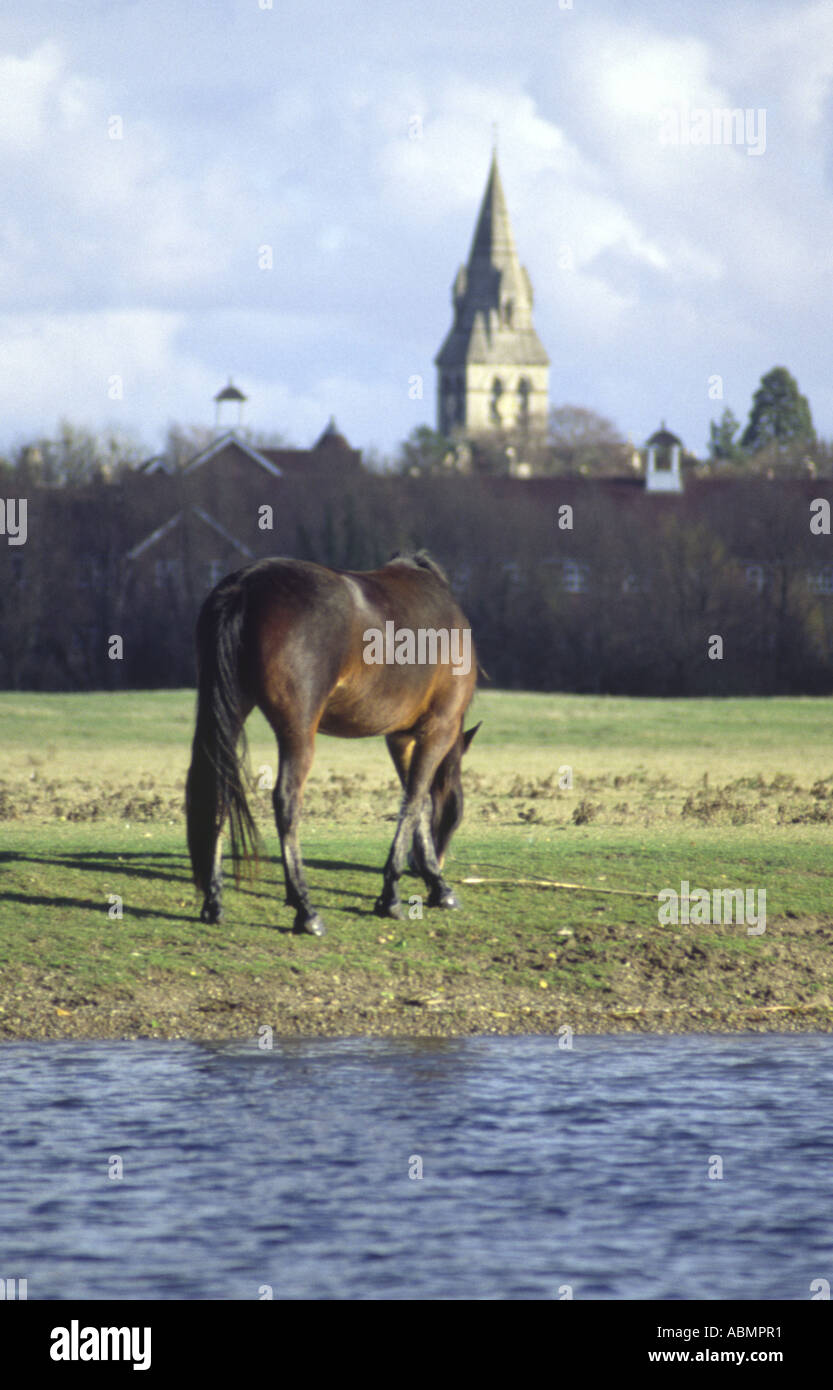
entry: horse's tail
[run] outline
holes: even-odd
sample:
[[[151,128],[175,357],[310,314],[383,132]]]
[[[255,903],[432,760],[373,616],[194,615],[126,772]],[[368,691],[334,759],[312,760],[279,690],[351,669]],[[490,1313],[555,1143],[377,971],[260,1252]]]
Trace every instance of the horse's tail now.
[[[220,585],[205,599],[196,626],[196,647],[198,674],[197,718],[186,788],[188,844],[195,885],[206,894],[212,877],[214,847],[224,822],[228,820],[236,877],[241,860],[257,859],[258,832],[246,798],[243,774],[245,755],[244,704],[240,678],[240,656],[246,605],[246,587],[239,581]]]

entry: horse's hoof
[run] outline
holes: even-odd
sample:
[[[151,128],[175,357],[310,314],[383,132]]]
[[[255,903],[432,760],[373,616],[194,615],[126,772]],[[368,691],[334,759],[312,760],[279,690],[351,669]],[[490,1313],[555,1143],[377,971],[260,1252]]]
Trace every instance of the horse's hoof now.
[[[200,913],[200,920],[205,923],[210,924],[220,924],[223,920],[223,910],[221,906],[217,904],[204,904]]]
[[[319,914],[315,913],[312,917],[297,917],[293,929],[296,934],[309,934],[316,937],[322,937],[325,933],[325,928],[323,920]]]
[[[374,906],[374,912],[377,916],[389,918],[393,918],[398,920],[403,918],[404,914],[401,903],[398,901],[387,903],[383,897],[379,897]]]
[[[438,907],[446,909],[459,909],[461,905],[458,899],[452,890],[448,889],[436,897],[429,896],[428,903],[428,907]]]

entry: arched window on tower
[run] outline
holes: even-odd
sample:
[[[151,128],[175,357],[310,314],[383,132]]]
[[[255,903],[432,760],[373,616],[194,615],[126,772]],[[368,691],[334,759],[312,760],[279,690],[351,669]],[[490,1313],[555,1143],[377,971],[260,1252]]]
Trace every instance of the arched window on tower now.
[[[441,389],[442,397],[442,432],[449,435],[454,427],[465,422],[465,378],[460,374],[444,378]]]
[[[457,375],[455,382],[456,397],[455,400],[455,421],[461,424],[465,423],[465,381],[463,375]]]
[[[491,393],[490,412],[492,424],[501,425],[500,404],[500,400],[503,393],[503,385],[501,379],[496,377],[493,381]]]
[[[513,323],[514,303],[512,299],[506,299],[503,304],[502,315],[504,326],[511,328]]]
[[[441,429],[444,434],[449,434],[455,422],[455,399],[452,379],[446,377],[441,384],[441,412],[442,422]]]
[[[521,378],[518,384],[517,392],[518,398],[517,416],[518,424],[523,427],[528,426],[530,414],[530,405],[531,383],[527,378]]]

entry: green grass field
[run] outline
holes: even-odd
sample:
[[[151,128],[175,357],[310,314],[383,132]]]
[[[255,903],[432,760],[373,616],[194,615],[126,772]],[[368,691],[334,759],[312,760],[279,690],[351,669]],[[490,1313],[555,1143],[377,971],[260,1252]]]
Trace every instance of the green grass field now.
[[[323,940],[291,935],[271,809],[275,743],[259,714],[248,723],[253,800],[263,832],[265,856],[258,879],[225,886],[226,922],[216,927],[201,925],[185,849],[183,795],[193,723],[192,691],[79,695],[0,694],[0,867],[0,1037],[253,1036],[262,1024],[281,1032],[359,1033],[647,1029],[829,1029],[833,1024],[830,825],[833,815],[832,706],[823,699],[644,700],[481,692],[471,714],[484,722],[465,763],[466,815],[445,867],[463,908],[389,923],[371,913],[398,810],[398,786],[382,740],[319,740],[300,833],[313,897],[328,926]],[[766,931],[752,936],[742,922],[665,925],[659,921],[657,894],[687,881],[693,888],[766,890]],[[402,899],[421,892],[420,882],[406,875]]]

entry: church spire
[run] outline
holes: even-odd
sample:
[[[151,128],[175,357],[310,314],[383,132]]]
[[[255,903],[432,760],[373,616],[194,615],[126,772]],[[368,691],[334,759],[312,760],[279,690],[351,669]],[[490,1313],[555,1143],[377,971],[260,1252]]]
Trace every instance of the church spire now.
[[[453,288],[454,323],[436,359],[439,375],[439,428],[442,433],[531,427],[545,422],[548,406],[548,357],[532,324],[533,295],[530,280],[517,255],[495,148],[466,266],[459,268]]]
[[[469,257],[469,267],[475,259],[484,259],[494,266],[502,268],[512,262],[517,263],[517,256],[497,161],[497,153],[494,149],[486,189],[481,206]]]

